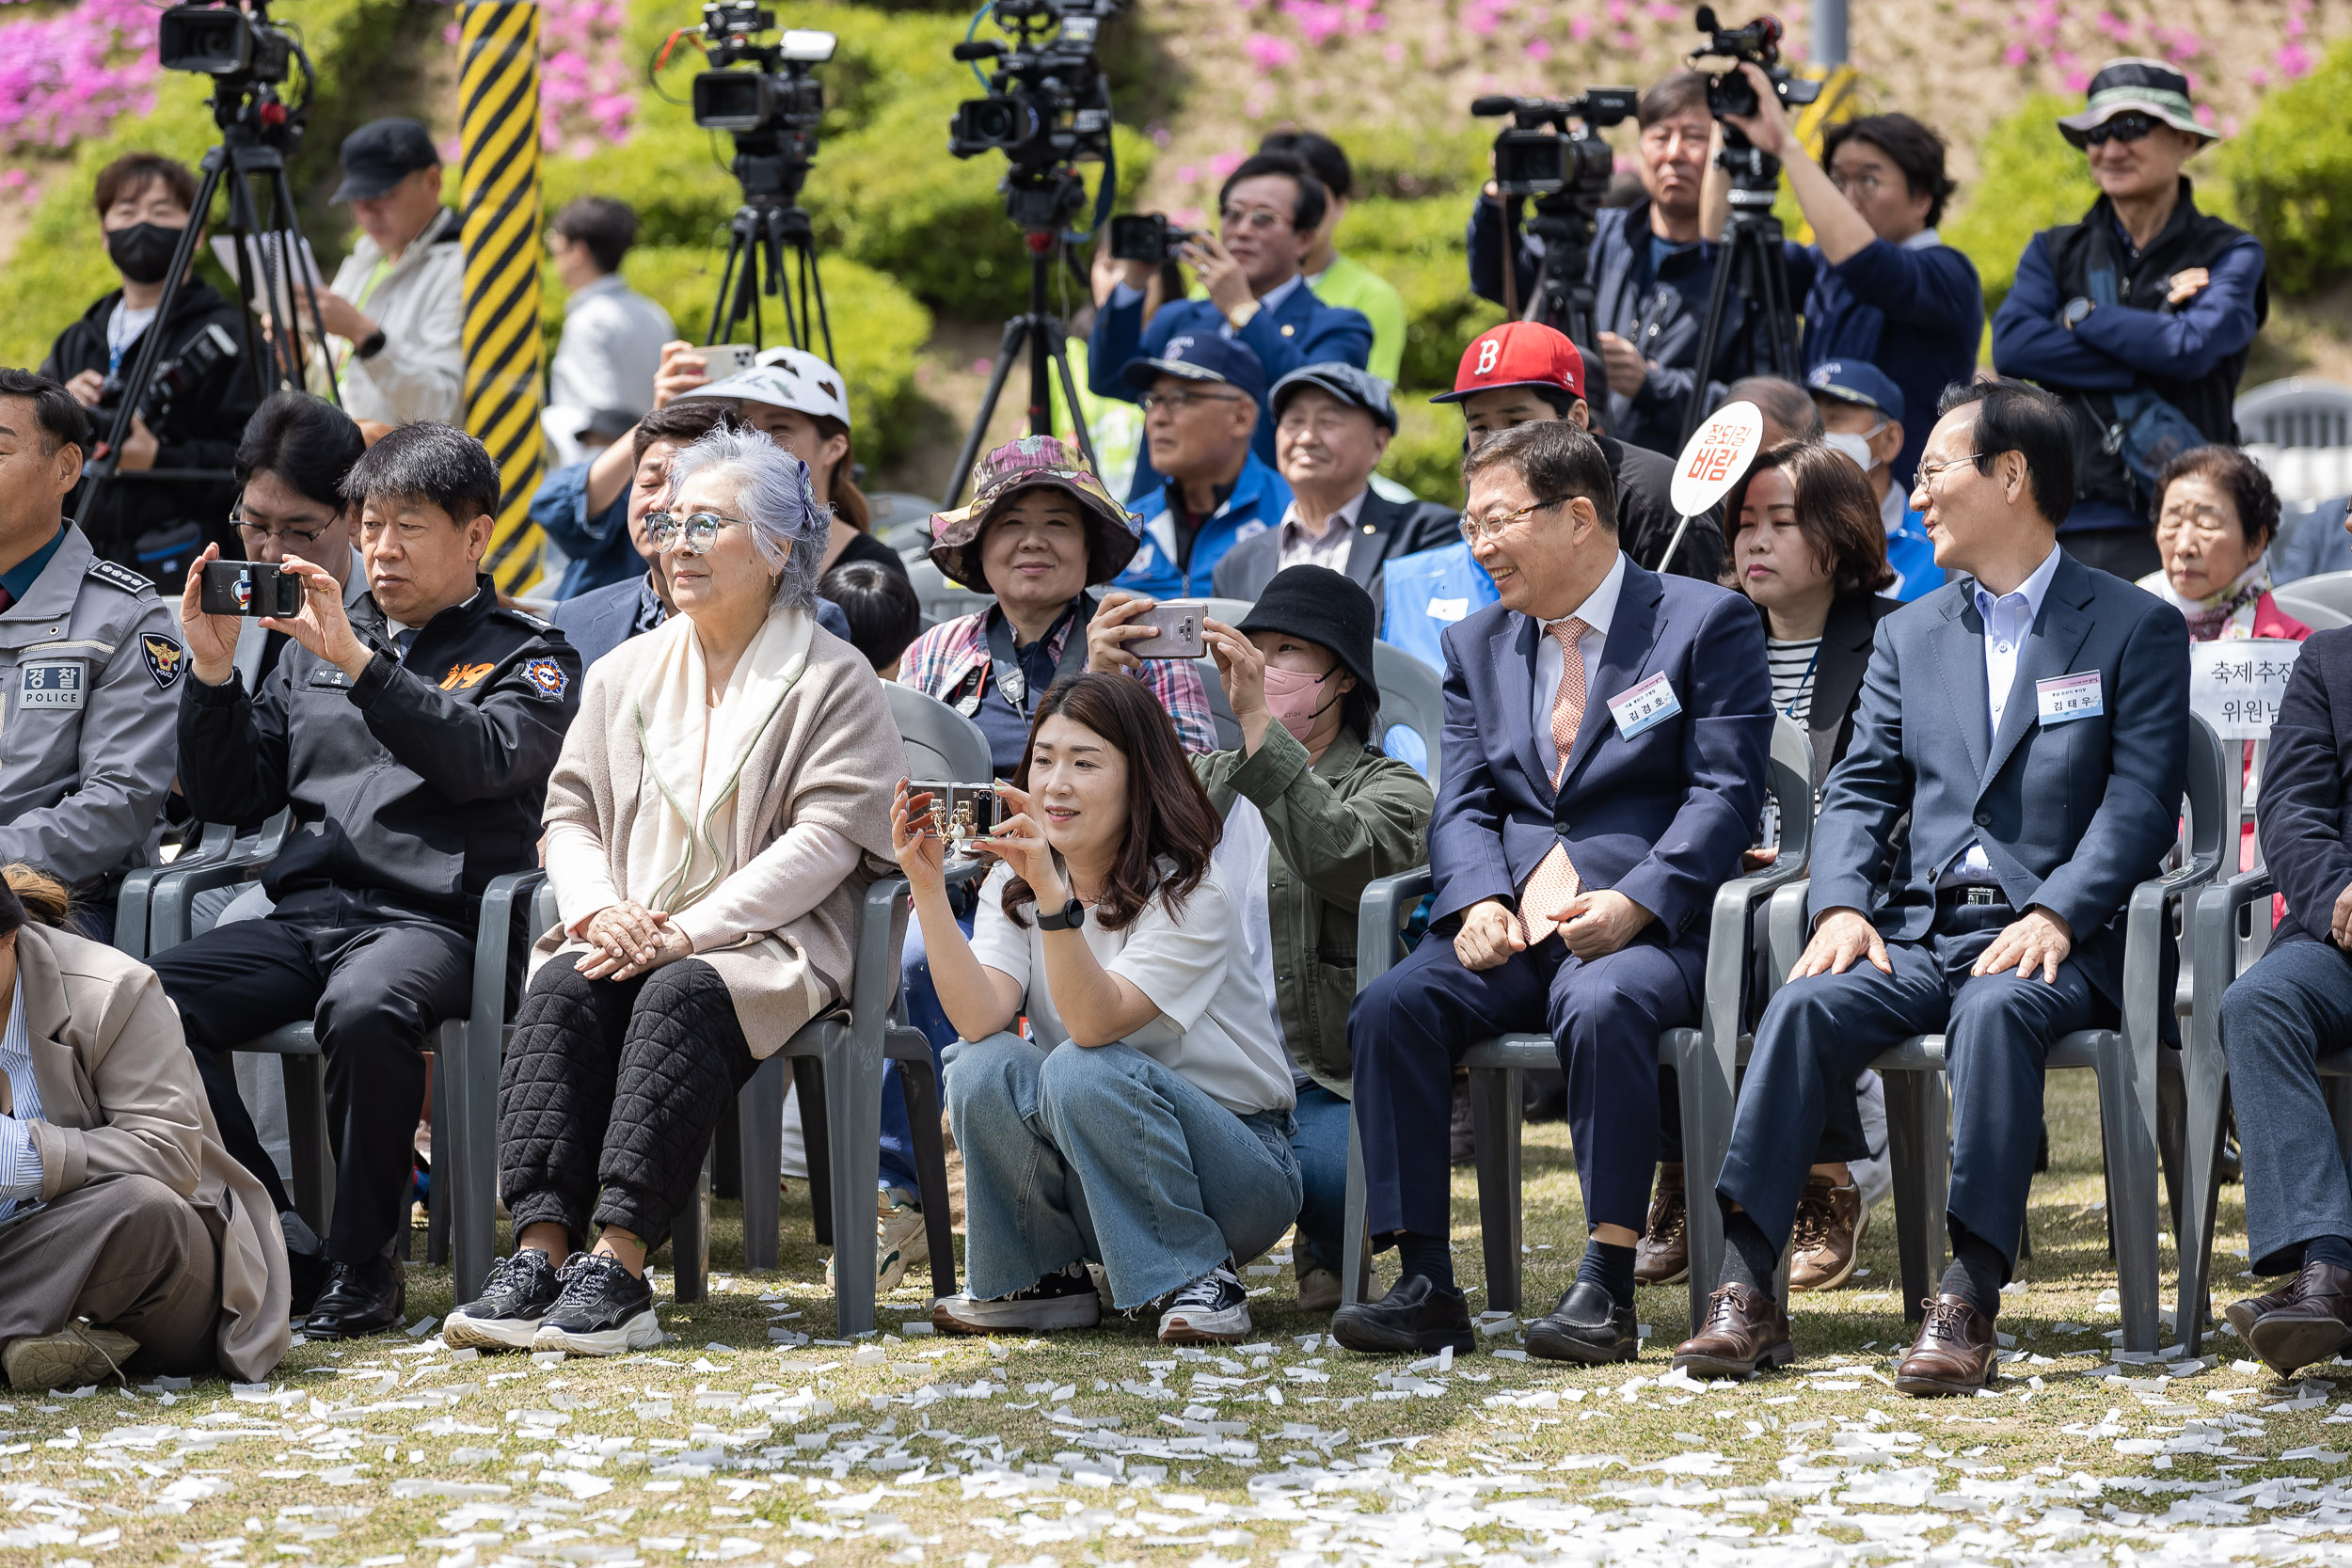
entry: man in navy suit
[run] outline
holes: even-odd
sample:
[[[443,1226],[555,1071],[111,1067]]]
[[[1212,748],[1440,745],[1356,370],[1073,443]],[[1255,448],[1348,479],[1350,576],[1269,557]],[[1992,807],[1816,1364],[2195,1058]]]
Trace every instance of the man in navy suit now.
[[[1432,936],[1356,1000],[1348,1025],[1356,1069],[1354,1108],[1368,1183],[1370,1233],[1396,1238],[1404,1276],[1381,1302],[1341,1308],[1330,1330],[1342,1346],[1363,1351],[1469,1350],[1472,1333],[1448,1255],[1450,1072],[1468,1046],[1500,1033],[1543,1028],[1554,1037],[1568,1085],[1569,1117],[1591,1237],[1576,1283],[1526,1337],[1532,1354],[1594,1363],[1634,1359],[1633,1260],[1656,1164],[1658,1037],[1699,1017],[1710,902],[1757,832],[1772,719],[1760,624],[1747,601],[1712,585],[1648,572],[1618,547],[1613,477],[1593,436],[1566,421],[1539,421],[1493,436],[1465,459],[1465,532],[1502,600],[1446,629],[1442,772],[1428,840],[1436,889]]]
[[[1098,313],[1089,346],[1089,381],[1095,393],[1135,403],[1141,393],[1121,372],[1132,360],[1162,357],[1171,337],[1221,335],[1253,349],[1270,384],[1309,364],[1339,360],[1361,370],[1369,358],[1373,328],[1361,311],[1325,305],[1306,283],[1300,261],[1312,250],[1328,208],[1326,191],[1303,162],[1290,153],[1255,154],[1238,166],[1220,189],[1220,235],[1200,232],[1185,242],[1181,255],[1209,297],[1169,302],[1144,324],[1144,291],[1155,268],[1149,262],[1124,261],[1125,277]],[[1276,467],[1275,417],[1261,393],[1254,449],[1261,463]],[[1138,454],[1128,499],[1139,499],[1162,483],[1146,451]]]
[[[1876,1055],[1912,1035],[1944,1033],[1954,1121],[1947,1225],[1954,1257],[1895,1384],[1903,1393],[1972,1392],[1985,1382],[1997,1352],[1994,1322],[2019,1241],[2040,1134],[2045,1054],[2055,1039],[2115,1013],[2121,999],[2124,909],[2134,886],[2155,874],[2177,832],[2189,723],[2187,628],[2170,606],[2057,549],[2057,528],[2074,494],[2074,434],[2065,404],[2037,387],[2003,381],[1950,388],[1925,448],[1912,499],[1944,568],[1965,575],[1880,622],[1848,752],[1829,777],[1813,840],[1810,943],[1760,1021],[1717,1195],[1726,1212],[1727,1268],[1701,1333],[1678,1348],[1675,1365],[1709,1375],[1740,1375],[1793,1358],[1788,1321],[1772,1283],[1821,1128],[1829,1085],[1847,1086]],[[1895,823],[1908,812],[1911,825],[1883,892],[1874,886]]]

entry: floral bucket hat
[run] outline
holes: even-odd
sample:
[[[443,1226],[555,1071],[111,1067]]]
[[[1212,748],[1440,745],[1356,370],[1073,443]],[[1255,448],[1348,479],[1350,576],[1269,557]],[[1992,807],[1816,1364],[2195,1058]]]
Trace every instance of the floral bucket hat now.
[[[1021,492],[1035,487],[1056,488],[1074,498],[1087,520],[1089,540],[1088,583],[1090,587],[1116,578],[1136,553],[1142,536],[1142,520],[1116,500],[1077,449],[1055,436],[1031,435],[1001,446],[984,455],[973,467],[973,500],[963,508],[931,515],[930,558],[948,578],[977,590],[987,591],[977,546],[989,523]]]

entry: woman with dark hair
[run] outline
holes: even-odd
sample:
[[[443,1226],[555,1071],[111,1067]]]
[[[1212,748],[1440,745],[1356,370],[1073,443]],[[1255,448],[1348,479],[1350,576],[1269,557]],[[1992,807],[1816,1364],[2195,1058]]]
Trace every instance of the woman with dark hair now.
[[[178,1016],[152,970],[111,948],[71,933],[68,890],[45,873],[15,863],[0,868],[0,1365],[15,1390],[78,1387],[130,1371],[264,1378],[290,1344],[288,1261],[276,1214],[257,1180],[223,1148]]]
[[[1374,675],[1375,606],[1366,590],[1342,572],[1302,564],[1277,573],[1238,628],[1209,618],[1203,632],[1242,733],[1242,748],[1192,758],[1225,829],[1219,853],[1242,896],[1260,983],[1287,1046],[1297,1100],[1293,1145],[1304,1189],[1294,1264],[1301,1308],[1326,1312],[1337,1307],[1352,1074],[1345,1025],[1356,990],[1357,920],[1364,885],[1423,863],[1434,794],[1420,771],[1377,748],[1379,697]]]
[[[1251,1328],[1235,1265],[1273,1244],[1298,1214],[1301,1180],[1293,1148],[1293,1080],[1248,953],[1240,895],[1214,861],[1220,825],[1157,703],[1127,675],[1088,673],[1057,684],[1041,699],[1019,773],[999,791],[1008,815],[977,847],[1001,863],[982,886],[973,935],[966,939],[949,904],[930,797],[901,784],[894,811],[894,847],[911,885],[940,1000],[960,1038],[946,1053],[946,1096],[966,1177],[968,1291],[933,1304],[934,1324],[962,1334],[1094,1326],[1103,1304],[1083,1264],[1101,1262],[1115,1308],[1164,1302],[1158,1336],[1165,1344],[1240,1340]]]

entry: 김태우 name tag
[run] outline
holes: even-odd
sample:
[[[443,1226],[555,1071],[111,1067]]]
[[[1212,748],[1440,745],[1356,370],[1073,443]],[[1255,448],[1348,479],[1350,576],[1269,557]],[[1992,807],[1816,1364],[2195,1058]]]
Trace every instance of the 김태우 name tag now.
[[[1640,682],[1609,701],[1608,705],[1623,737],[1631,739],[1678,715],[1682,710],[1666,674],[1661,672]]]
[[[2039,720],[2045,727],[2081,719],[2101,716],[2104,712],[2101,672],[2092,671],[2036,681],[2036,695]]]

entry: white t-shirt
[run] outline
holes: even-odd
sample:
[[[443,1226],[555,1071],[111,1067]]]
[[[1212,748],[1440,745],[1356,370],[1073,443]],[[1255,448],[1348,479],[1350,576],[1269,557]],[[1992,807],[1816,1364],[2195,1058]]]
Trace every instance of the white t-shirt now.
[[[1081,934],[1103,968],[1136,987],[1160,1009],[1159,1017],[1125,1037],[1125,1040],[1238,1115],[1293,1108],[1295,1099],[1290,1068],[1247,943],[1247,922],[1222,870],[1214,863],[1184,905],[1181,918],[1173,918],[1157,896],[1124,928],[1106,931],[1089,913]],[[999,865],[983,884],[971,943],[979,963],[1010,977],[1026,993],[1025,1008],[1035,1038],[1050,1050],[1070,1039],[1043,980],[1043,937],[1031,906],[1025,931],[1003,913],[1002,892],[1012,879],[1009,868]]]

